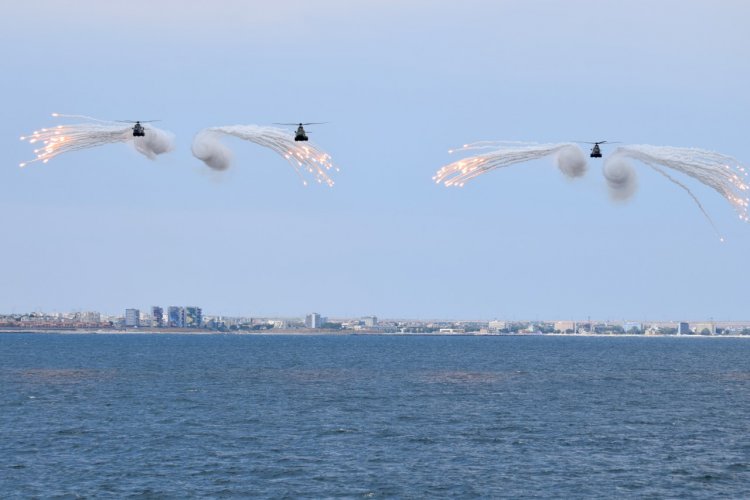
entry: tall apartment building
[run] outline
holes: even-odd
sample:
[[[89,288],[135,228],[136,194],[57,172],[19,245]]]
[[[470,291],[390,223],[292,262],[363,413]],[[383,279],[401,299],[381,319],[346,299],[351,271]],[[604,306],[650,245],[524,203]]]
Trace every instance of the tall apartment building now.
[[[168,309],[168,326],[174,328],[185,328],[185,308],[178,306],[170,306]]]
[[[321,328],[322,323],[322,319],[320,314],[316,313],[311,313],[306,316],[305,321],[305,325],[307,328],[314,329]]]
[[[139,309],[130,308],[125,310],[125,327],[136,327],[140,326],[140,313]]]
[[[366,316],[362,318],[365,327],[372,327],[377,326],[377,317],[375,316]]]
[[[160,328],[164,327],[164,312],[162,307],[156,306],[151,307],[152,321],[152,327]]]
[[[184,321],[184,326],[188,328],[200,328],[202,325],[202,311],[200,307],[193,306],[189,306],[185,308]]]

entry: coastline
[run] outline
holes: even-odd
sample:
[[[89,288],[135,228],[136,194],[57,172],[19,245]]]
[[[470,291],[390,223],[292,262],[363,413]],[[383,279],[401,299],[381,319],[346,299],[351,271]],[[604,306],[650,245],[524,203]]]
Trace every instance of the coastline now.
[[[202,329],[128,329],[124,330],[110,329],[40,329],[18,328],[0,328],[0,336],[4,334],[22,334],[35,335],[44,334],[67,335],[216,335],[259,336],[388,336],[411,337],[533,337],[560,337],[583,338],[591,337],[604,338],[702,338],[707,339],[730,338],[746,338],[750,339],[750,335],[731,334],[723,335],[692,335],[658,334],[649,335],[639,334],[607,334],[585,333],[578,334],[566,333],[531,334],[503,334],[473,333],[416,333],[386,332],[375,330],[348,330],[298,329],[276,329],[253,331],[237,331],[225,332]]]

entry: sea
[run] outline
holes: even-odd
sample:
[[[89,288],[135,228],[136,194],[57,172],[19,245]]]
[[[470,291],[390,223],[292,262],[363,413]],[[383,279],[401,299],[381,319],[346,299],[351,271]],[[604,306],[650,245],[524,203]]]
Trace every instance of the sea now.
[[[0,498],[633,498],[750,498],[750,339],[722,338],[507,336],[361,336],[0,334]]]

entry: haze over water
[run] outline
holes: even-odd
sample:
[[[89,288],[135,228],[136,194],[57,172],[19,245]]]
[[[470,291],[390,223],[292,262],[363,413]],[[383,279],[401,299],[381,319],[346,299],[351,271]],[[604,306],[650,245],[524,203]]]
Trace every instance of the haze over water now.
[[[660,338],[447,337],[363,337],[32,335],[0,335],[0,489],[5,497],[98,496],[203,496],[380,497],[533,496],[567,498],[618,496],[692,497],[719,496],[738,498],[750,495],[750,343],[746,339]]]

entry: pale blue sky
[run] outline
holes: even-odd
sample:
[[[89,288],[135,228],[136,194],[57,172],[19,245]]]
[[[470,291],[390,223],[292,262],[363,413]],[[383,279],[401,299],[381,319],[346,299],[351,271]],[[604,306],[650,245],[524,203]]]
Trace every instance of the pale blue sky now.
[[[484,175],[461,190],[435,186],[430,180],[436,169],[453,159],[446,150],[475,140],[607,140],[711,149],[749,161],[750,69],[750,3],[742,1],[429,1],[325,2],[135,1],[120,3],[93,1],[27,1],[4,4],[0,18],[3,112],[0,134],[4,168],[0,169],[0,209],[3,232],[0,311],[96,309],[107,312],[152,305],[197,304],[207,313],[297,316],[314,310],[331,316],[375,314],[382,317],[480,318],[559,318],[748,319],[750,229],[715,192],[689,181],[728,241],[722,245],[686,193],[638,164],[640,190],[627,205],[609,202],[599,162],[593,161],[586,179],[567,182],[548,159]],[[302,186],[291,168],[272,152],[248,143],[228,138],[236,163],[224,176],[213,175],[189,153],[193,134],[205,126],[329,120],[311,135],[342,169],[334,189]],[[56,122],[48,114],[54,111],[118,119],[162,119],[160,126],[177,134],[177,151],[151,162],[121,144],[70,154],[21,170],[16,165],[33,155],[19,135]]]

